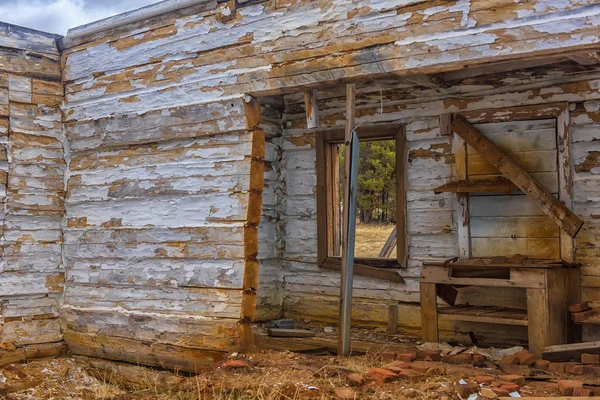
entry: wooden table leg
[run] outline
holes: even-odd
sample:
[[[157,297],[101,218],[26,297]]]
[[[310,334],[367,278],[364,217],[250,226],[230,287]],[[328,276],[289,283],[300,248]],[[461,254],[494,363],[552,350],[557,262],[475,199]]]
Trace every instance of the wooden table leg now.
[[[439,342],[437,307],[437,297],[436,293],[437,291],[436,284],[432,283],[420,283],[421,316],[422,334],[422,340],[425,342]]]
[[[545,288],[527,288],[527,295],[528,330],[529,350],[538,357],[541,357],[543,351],[546,346],[559,344],[563,344],[567,342],[567,320],[568,316],[567,303],[567,293],[565,285],[566,277],[565,269],[545,269]]]

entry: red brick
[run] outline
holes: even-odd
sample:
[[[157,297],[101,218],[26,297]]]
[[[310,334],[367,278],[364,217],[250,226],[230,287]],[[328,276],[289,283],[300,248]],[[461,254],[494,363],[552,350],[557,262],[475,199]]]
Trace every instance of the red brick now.
[[[473,354],[472,357],[472,361],[475,362],[481,362],[486,361],[486,357],[482,355],[478,354]]]
[[[397,353],[396,356],[396,360],[401,361],[407,362],[411,362],[415,360],[417,356],[416,352],[409,352],[405,353]]]
[[[600,366],[592,365],[587,365],[585,369],[585,373],[596,377],[600,377]]]
[[[594,391],[590,390],[591,389],[581,388],[578,387],[573,389],[573,393],[572,396],[577,397],[589,397],[594,395]]]
[[[382,368],[393,372],[396,373],[400,372],[402,370],[411,368],[410,367],[410,363],[409,363],[402,361],[395,361],[393,362],[382,366]]]
[[[499,397],[508,397],[510,393],[509,391],[505,389],[492,387],[491,390]]]
[[[582,322],[588,319],[596,314],[597,313],[593,310],[587,310],[589,311],[585,311],[577,313],[573,313],[572,312],[571,317],[574,322]]]
[[[375,368],[370,370],[368,374],[370,378],[374,380],[378,383],[384,383],[393,381],[398,379],[398,375],[397,374],[386,369],[380,368]]]
[[[512,355],[507,355],[503,357],[500,361],[500,363],[507,364],[511,364],[515,365],[519,364],[519,360],[515,353]]]
[[[581,356],[581,363],[584,364],[590,365],[591,364],[596,365],[600,364],[600,354],[595,354],[583,353]]]
[[[394,352],[383,352],[381,355],[381,361],[384,362],[390,362],[396,360],[396,358],[397,354]]]
[[[531,375],[531,371],[530,367],[522,365],[504,364],[499,364],[500,368],[505,374],[510,375],[518,375],[527,376]]]
[[[491,376],[475,376],[474,379],[478,384],[482,384],[489,385],[495,380],[495,378]]]
[[[549,367],[551,363],[550,361],[538,359],[535,362],[533,365],[534,368],[542,370],[548,370]]]
[[[358,398],[358,394],[353,390],[355,389],[347,388],[335,388],[334,391],[335,394],[337,399],[344,400],[353,400]]]
[[[521,365],[525,365],[529,366],[533,364],[535,361],[535,355],[527,350],[525,349],[515,354],[516,358],[518,359],[518,363]]]
[[[518,384],[512,383],[507,383],[500,386],[500,389],[504,389],[508,391],[510,393],[514,392],[518,392],[520,390],[520,386]]]
[[[583,375],[585,372],[585,366],[581,364],[567,364],[565,370],[566,373],[574,375]]]
[[[432,350],[417,350],[416,357],[418,359],[422,360],[426,357],[430,357],[433,361],[440,361],[441,359],[440,351]]]
[[[566,363],[560,362],[554,362],[552,363],[551,363],[548,369],[549,372],[558,373],[564,373],[565,371]]]
[[[559,380],[557,384],[558,389],[561,395],[565,396],[569,396],[573,394],[573,390],[576,388],[582,388],[583,386],[583,382],[579,380]]]
[[[454,386],[456,391],[459,396],[460,397],[464,399],[468,398],[471,394],[477,393],[479,389],[479,385],[476,383],[470,383],[462,384],[458,383]]]
[[[516,384],[520,386],[524,385],[525,383],[525,378],[521,375],[503,375],[498,378],[502,381],[503,381]]]
[[[363,385],[364,381],[364,378],[362,374],[358,373],[351,373],[346,376],[349,385],[352,386],[359,386]]]
[[[424,377],[423,373],[413,370],[403,370],[398,374],[399,378],[404,380],[408,380],[413,383],[422,380]]]
[[[580,303],[571,305],[568,306],[569,312],[573,313],[577,313],[586,311],[590,310],[589,304],[586,302],[582,302],[584,303]]]
[[[431,368],[431,366],[428,362],[422,361],[416,361],[411,364],[410,365],[410,369],[414,370],[418,372],[424,373]]]
[[[458,354],[456,355],[448,355],[444,357],[444,361],[454,364],[469,364],[472,362],[472,358],[470,354]]]
[[[247,362],[243,360],[235,359],[231,359],[233,360],[228,360],[221,364],[221,368],[226,369],[227,369],[248,368],[249,366]]]

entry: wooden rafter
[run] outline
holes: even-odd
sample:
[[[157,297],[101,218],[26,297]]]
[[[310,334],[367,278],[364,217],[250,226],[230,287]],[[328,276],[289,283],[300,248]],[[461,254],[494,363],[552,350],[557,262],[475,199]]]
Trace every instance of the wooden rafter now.
[[[567,207],[557,199],[544,187],[507,155],[495,144],[470,123],[462,115],[455,115],[452,124],[453,130],[485,159],[527,195],[547,215],[565,232],[571,237],[575,237],[583,225],[583,221],[579,218]]]

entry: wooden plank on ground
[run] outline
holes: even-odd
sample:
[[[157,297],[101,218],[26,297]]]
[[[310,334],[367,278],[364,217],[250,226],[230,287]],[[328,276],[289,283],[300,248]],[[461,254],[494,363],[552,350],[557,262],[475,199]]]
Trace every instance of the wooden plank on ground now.
[[[575,237],[583,225],[583,221],[579,218],[567,207],[556,198],[509,157],[496,145],[463,117],[460,115],[455,115],[452,125],[454,131],[470,145],[491,164],[508,178],[528,196],[536,203],[539,208],[567,233],[572,237]]]
[[[600,354],[600,341],[593,342],[590,342],[567,344],[548,346],[545,347],[542,354],[542,359],[555,362],[562,361],[568,361],[574,359],[579,360],[582,353]]]
[[[269,336],[278,337],[293,337],[297,338],[306,337],[313,337],[316,335],[313,331],[302,329],[289,329],[269,328],[267,331]]]

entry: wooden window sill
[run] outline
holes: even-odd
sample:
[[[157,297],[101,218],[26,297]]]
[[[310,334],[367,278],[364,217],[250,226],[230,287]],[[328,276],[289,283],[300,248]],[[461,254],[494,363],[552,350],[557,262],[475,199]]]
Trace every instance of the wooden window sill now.
[[[406,283],[397,270],[403,267],[394,259],[359,258],[356,258],[354,265],[354,274],[358,276],[362,276],[399,283]],[[318,266],[323,269],[341,272],[341,258],[327,258]],[[374,263],[383,264],[380,266],[366,265],[369,264],[376,264]]]

